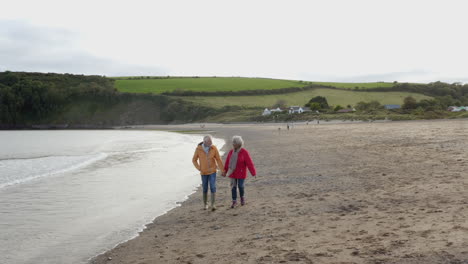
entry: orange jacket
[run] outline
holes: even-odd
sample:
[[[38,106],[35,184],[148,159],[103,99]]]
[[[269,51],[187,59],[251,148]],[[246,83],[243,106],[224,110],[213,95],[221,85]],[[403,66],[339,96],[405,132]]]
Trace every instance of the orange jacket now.
[[[217,148],[213,145],[209,148],[208,154],[203,150],[202,142],[197,147],[194,154],[192,161],[195,167],[199,170],[201,175],[208,175],[216,172],[218,167],[224,173],[224,167]]]

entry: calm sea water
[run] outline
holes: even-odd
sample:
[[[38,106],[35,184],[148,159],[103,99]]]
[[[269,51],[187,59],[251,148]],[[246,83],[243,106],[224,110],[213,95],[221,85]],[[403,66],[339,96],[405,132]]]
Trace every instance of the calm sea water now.
[[[174,133],[149,131],[91,130],[93,131],[0,131],[0,263],[85,263],[92,257],[122,242],[132,238],[157,216],[175,207],[177,202],[182,201],[200,185],[200,178],[190,161],[197,143],[201,141],[200,136],[178,134]],[[215,138],[214,142],[220,149],[224,142]]]

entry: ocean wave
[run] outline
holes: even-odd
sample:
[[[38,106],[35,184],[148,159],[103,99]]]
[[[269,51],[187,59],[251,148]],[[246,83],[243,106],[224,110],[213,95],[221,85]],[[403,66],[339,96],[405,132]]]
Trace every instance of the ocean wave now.
[[[78,169],[83,168],[108,157],[108,153],[97,153],[92,155],[74,156],[46,156],[31,158],[9,159],[0,160],[0,189],[10,186],[27,182],[40,178],[64,173]],[[26,167],[27,168],[37,168],[34,170],[21,170]]]
[[[107,153],[114,155],[115,154],[126,154],[137,153],[152,152],[159,151],[157,152],[167,151],[167,148],[163,147],[152,147],[154,148],[136,149],[129,150],[115,151],[111,151]]]

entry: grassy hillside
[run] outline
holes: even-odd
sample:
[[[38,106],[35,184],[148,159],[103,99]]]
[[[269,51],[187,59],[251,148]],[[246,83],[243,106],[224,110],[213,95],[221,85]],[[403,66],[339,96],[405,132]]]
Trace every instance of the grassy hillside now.
[[[189,77],[137,77],[107,78],[100,76],[90,76],[66,74],[14,72],[0,72],[0,129],[27,128],[36,125],[51,125],[75,127],[107,127],[117,125],[153,124],[208,121],[225,121],[234,122],[254,120],[261,121],[269,121],[268,117],[259,118],[260,112],[258,108],[271,107],[280,100],[284,100],[287,105],[303,105],[316,96],[326,97],[330,105],[353,105],[361,101],[378,101],[382,104],[402,104],[405,97],[412,96],[418,101],[399,112],[361,108],[349,118],[355,119],[369,119],[368,115],[385,115],[398,113],[404,117],[388,117],[393,120],[399,119],[444,118],[464,117],[465,113],[453,114],[446,111],[449,105],[468,105],[468,85],[440,83],[418,84],[404,83],[393,86],[389,83],[347,83],[315,83],[296,81],[259,78]],[[289,116],[284,114],[283,119],[311,118],[306,115]],[[336,115],[330,112],[330,118],[348,118],[349,115]],[[338,87],[331,89],[322,86],[326,85]],[[361,87],[358,92],[354,88],[357,85]],[[420,100],[432,98],[428,96],[434,96],[433,100]],[[251,108],[243,108],[239,106],[246,106]],[[177,92],[182,89],[186,92]],[[161,95],[165,92],[174,92]]]
[[[293,87],[301,87],[307,84],[298,81],[282,80],[277,79],[255,78],[222,77],[181,78],[172,77],[165,79],[115,79],[115,86],[119,92],[142,93],[152,93],[159,94],[165,92],[171,92],[177,90],[185,90],[211,92],[214,91],[230,91],[253,90],[275,89]]]
[[[380,87],[393,87],[395,83],[383,82],[379,82],[359,83],[351,83],[331,82],[312,82],[312,84],[316,84],[328,86],[332,86],[338,88],[351,89],[355,89],[356,87],[360,89],[370,89]]]
[[[298,105],[302,106],[307,103],[310,99],[316,96],[322,96],[327,98],[329,104],[334,105],[340,105],[345,106],[349,104],[353,105],[360,101],[369,101],[376,100],[383,104],[403,104],[403,99],[408,96],[412,96],[417,100],[426,99],[430,99],[430,97],[420,94],[404,92],[358,92],[329,89],[317,89],[308,91],[293,93],[273,95],[253,96],[235,96],[221,97],[215,96],[211,97],[183,97],[182,99],[209,106],[220,107],[227,105],[233,105],[253,107],[270,107],[275,104],[278,100],[286,100],[287,105]]]

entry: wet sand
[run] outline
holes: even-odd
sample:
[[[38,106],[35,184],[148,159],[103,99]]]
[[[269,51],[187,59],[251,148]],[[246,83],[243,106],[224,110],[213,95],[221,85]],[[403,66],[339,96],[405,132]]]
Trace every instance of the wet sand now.
[[[200,189],[179,207],[156,219],[137,237],[94,259],[92,263],[292,263],[468,263],[468,120],[442,120],[432,121],[344,124],[299,124],[287,132],[285,124],[278,130],[279,125],[208,125],[204,128],[212,130],[215,136],[228,139],[235,134],[242,135],[257,167],[258,179],[248,178],[246,184],[247,205],[230,210],[230,192],[227,179],[218,177],[218,210],[214,212],[202,210],[201,193]],[[197,129],[198,125],[163,128]]]

